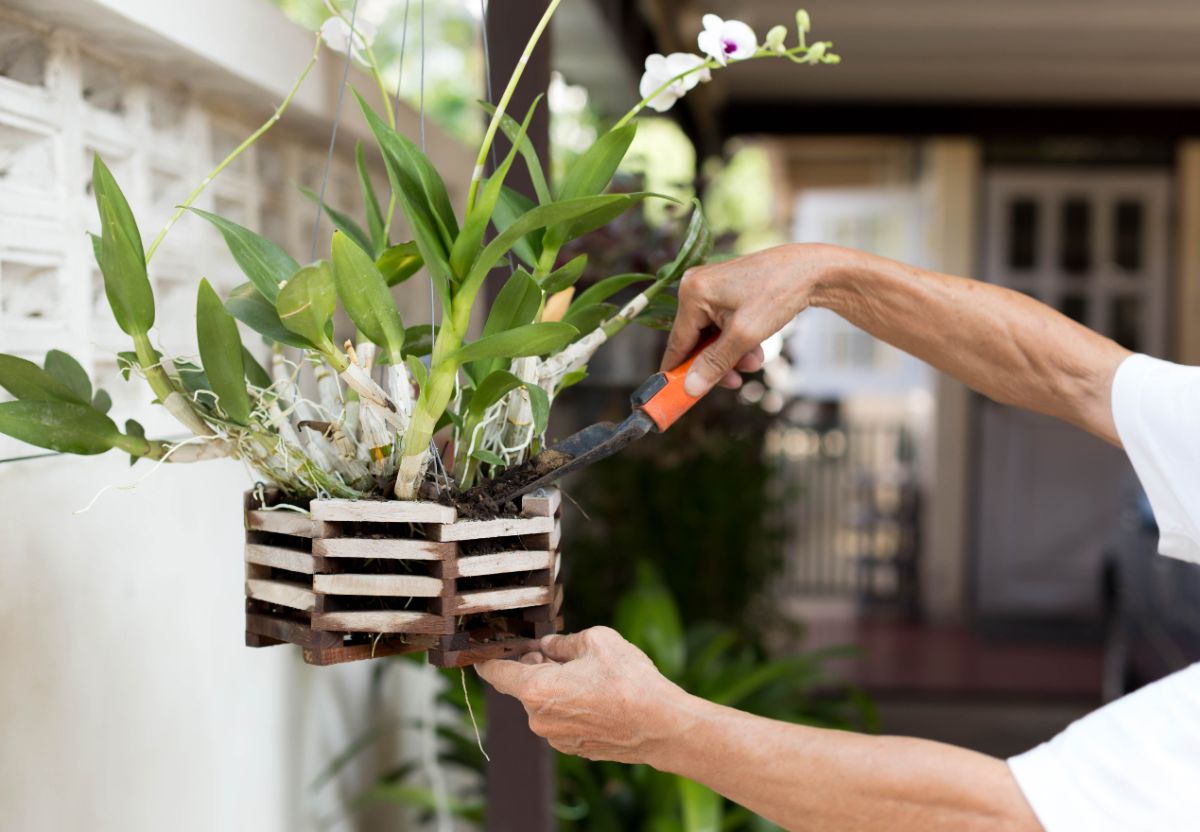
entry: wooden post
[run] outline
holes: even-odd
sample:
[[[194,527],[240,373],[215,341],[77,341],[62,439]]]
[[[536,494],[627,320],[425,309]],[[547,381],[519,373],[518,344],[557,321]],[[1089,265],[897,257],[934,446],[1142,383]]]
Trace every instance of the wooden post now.
[[[556,828],[553,816],[555,789],[554,758],[548,744],[529,731],[526,711],[517,700],[499,694],[488,686],[488,750],[486,828],[487,832],[550,832]],[[507,0],[491,3],[487,20],[493,95],[499,99],[531,34],[548,6],[548,0]],[[551,67],[551,33],[547,31],[534,52],[507,111],[521,121],[537,95],[548,91]],[[547,169],[550,163],[548,104],[543,99],[528,134]],[[514,165],[505,182],[530,198],[535,198],[531,182],[524,165]],[[497,153],[502,159],[509,146],[502,134],[496,140]]]

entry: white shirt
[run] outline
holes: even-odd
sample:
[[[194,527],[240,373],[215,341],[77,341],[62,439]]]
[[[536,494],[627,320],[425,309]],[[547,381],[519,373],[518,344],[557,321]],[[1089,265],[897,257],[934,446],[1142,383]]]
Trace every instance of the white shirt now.
[[[1077,721],[1052,740],[1007,761],[1020,787],[1046,832],[1195,832],[1200,829],[1200,664],[1196,664],[1133,693]],[[1160,530],[1159,553],[1200,563],[1200,367],[1184,367],[1137,354],[1121,364],[1113,381],[1112,404],[1117,432],[1145,490]]]

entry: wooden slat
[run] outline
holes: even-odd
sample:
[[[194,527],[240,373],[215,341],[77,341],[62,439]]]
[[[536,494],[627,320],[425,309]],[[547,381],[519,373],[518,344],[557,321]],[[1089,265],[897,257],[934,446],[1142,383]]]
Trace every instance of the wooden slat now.
[[[385,639],[375,642],[334,647],[313,649],[305,648],[303,652],[304,661],[309,665],[325,666],[382,657],[424,651],[432,645],[428,642],[415,640],[423,638],[418,636],[411,640],[401,641],[397,638]]]
[[[246,543],[245,548],[245,559],[247,563],[277,568],[283,570],[311,575],[318,571],[320,565],[318,559],[307,553],[282,547],[262,544]]]
[[[429,651],[430,663],[438,667],[463,667],[490,660],[515,658],[538,649],[539,643],[538,639],[510,638],[504,640],[481,644],[471,645],[463,649],[446,651],[437,646]]]
[[[442,594],[443,582],[436,578],[425,576],[384,574],[380,575],[354,574],[328,574],[315,576],[313,582],[314,589],[319,593],[333,595],[379,596],[394,597],[436,597]]]
[[[551,532],[556,525],[553,517],[529,517],[527,518],[505,518],[483,521],[460,521],[451,525],[430,525],[425,528],[430,538],[441,541],[455,541],[537,534]]]
[[[329,647],[340,646],[343,638],[335,633],[316,631],[312,628],[287,619],[266,614],[247,612],[246,617],[246,632],[310,648]]]
[[[551,550],[558,550],[561,540],[561,523],[556,520],[554,527],[550,532],[547,544],[547,548]]]
[[[318,526],[308,514],[284,510],[269,511],[265,510],[251,510],[246,513],[246,530],[274,533],[309,538],[317,536],[318,532]]]
[[[447,629],[446,620],[439,616],[418,612],[373,610],[375,611],[349,611],[324,613],[313,616],[313,629],[347,632],[391,633],[410,633],[433,634],[442,633]]]
[[[464,593],[458,596],[454,611],[457,615],[511,609],[550,603],[551,591],[548,586],[477,591]]]
[[[351,558],[407,560],[444,560],[451,557],[456,551],[456,544],[418,539],[335,538],[313,540],[313,554],[331,558]]]
[[[564,598],[564,589],[562,584],[558,584],[554,589],[554,599],[551,605],[552,611],[555,616],[558,616],[562,606]]]
[[[299,584],[260,578],[246,578],[246,596],[269,603],[310,612],[316,608],[316,596],[312,589]]]
[[[457,560],[457,577],[470,577],[550,568],[552,553],[548,551],[529,551],[519,550],[508,552],[462,557]]]
[[[562,561],[562,557],[561,552],[555,554],[555,557],[553,569],[551,575],[551,579],[555,580],[558,578],[561,571]]]
[[[545,495],[525,495],[522,500],[522,513],[527,516],[536,516],[553,517],[561,505],[561,491],[557,488],[545,489]]]
[[[313,501],[310,508],[313,519],[326,521],[401,522],[440,524],[454,523],[458,515],[454,508],[431,502],[388,500],[363,500],[327,499]]]

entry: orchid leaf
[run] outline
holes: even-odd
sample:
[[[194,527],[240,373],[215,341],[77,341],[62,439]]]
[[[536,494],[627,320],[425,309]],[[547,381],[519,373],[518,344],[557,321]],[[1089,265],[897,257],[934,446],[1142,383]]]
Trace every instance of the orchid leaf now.
[[[535,98],[519,131],[517,142],[483,187],[452,248],[450,261],[453,272],[460,278],[465,277],[475,260],[481,252],[482,242],[502,192],[504,181],[518,153],[519,141],[524,138],[541,99],[540,95]]]
[[[505,186],[492,214],[492,221],[498,233],[503,233],[521,217],[538,206],[537,204],[520,193]],[[535,268],[543,250],[542,242],[544,233],[542,229],[535,229],[517,240],[512,247],[513,253],[530,268]]]
[[[542,289],[549,295],[555,294],[573,286],[579,279],[586,268],[588,258],[585,253],[574,258],[547,276],[541,283]]]
[[[235,320],[225,309],[218,295],[207,280],[202,279],[198,288],[196,316],[197,336],[202,365],[221,410],[235,423],[245,425],[249,423],[251,405],[245,382],[246,372],[243,355],[243,347]]]
[[[527,133],[522,134],[521,125],[506,112],[502,117],[500,127],[509,141],[515,145],[525,160],[532,184],[539,203],[545,204],[554,200],[537,152]],[[496,108],[490,102],[480,101],[481,105],[489,115],[494,115]]]
[[[385,222],[366,162],[363,144],[359,141],[356,145],[356,166],[361,188],[371,244],[369,250],[373,256],[378,257],[387,247],[388,242]]]
[[[575,309],[570,309],[563,320],[577,328],[581,337],[594,330],[611,317],[617,313],[618,308],[615,304],[607,303],[598,303]]]
[[[678,202],[671,197],[651,192],[637,192],[628,194],[610,195],[625,197],[622,201],[608,202],[597,206],[595,210],[586,213],[567,222],[553,225],[547,228],[543,240],[543,248],[556,250],[569,241],[585,235],[605,226],[644,200],[653,197]]]
[[[634,319],[635,323],[648,328],[663,331],[671,331],[678,309],[678,300],[673,294],[658,294],[653,297],[645,309]]]
[[[376,265],[383,275],[389,288],[405,281],[418,272],[423,264],[422,257],[415,242],[399,243],[390,247],[377,258]]]
[[[332,274],[338,297],[351,320],[366,337],[387,351],[392,361],[399,361],[405,337],[405,332],[398,309],[385,280],[369,254],[348,236],[339,231],[334,233],[332,244]]]
[[[319,194],[304,186],[298,184],[298,188],[303,195],[315,204],[319,204],[322,210],[329,218],[335,229],[351,238],[362,248],[366,251],[372,250],[372,243],[369,236],[355,220],[347,214],[334,208],[327,202],[322,199]]]
[[[320,348],[333,349],[327,329],[336,307],[336,291],[331,270],[327,262],[321,261],[300,269],[280,290],[276,304],[279,319],[285,328]]]
[[[525,382],[508,370],[496,370],[487,375],[477,387],[472,396],[467,410],[465,422],[469,431],[482,420],[487,410],[511,392],[519,388],[525,388],[529,394],[533,420],[534,434],[539,435],[544,432],[548,423],[550,405],[548,396],[542,388],[532,382]]]
[[[280,285],[299,269],[299,264],[278,245],[240,225],[217,215],[193,207],[189,209],[215,226],[224,239],[233,257],[245,275],[268,301],[275,303]]]
[[[255,387],[264,390],[272,386],[272,379],[267,371],[252,352],[243,346],[242,354],[245,371],[245,380]]]
[[[665,285],[671,285],[679,281],[689,269],[704,262],[711,252],[713,244],[713,235],[699,200],[692,199],[693,211],[686,231],[684,240],[676,257],[672,262],[662,267],[658,273],[658,280]]]
[[[18,400],[47,401],[61,401],[84,405],[90,405],[90,395],[84,398],[74,389],[55,376],[28,360],[7,354],[0,354],[0,385]]]
[[[406,357],[411,356],[422,357],[431,353],[436,332],[434,326],[424,324],[406,328],[403,352]]]
[[[95,393],[92,400],[92,408],[103,414],[107,414],[111,410],[113,403],[111,396],[106,390],[98,389]]]
[[[144,428],[140,423],[133,419],[128,419],[125,424],[125,434],[136,439],[146,439],[146,433]],[[130,457],[130,466],[134,465],[141,457],[131,454]]]
[[[423,389],[427,383],[428,377],[428,370],[420,358],[414,355],[410,355],[405,358],[405,362],[409,372],[411,374],[419,389]]]
[[[452,355],[460,365],[487,358],[512,358],[547,354],[570,342],[577,334],[576,328],[560,321],[526,325],[476,340],[463,346]]]
[[[108,199],[112,206],[116,222],[137,252],[142,253],[144,249],[139,229],[131,209],[123,193],[109,169],[98,154],[93,157],[92,189],[96,197],[98,206],[102,196]]]
[[[68,354],[60,350],[50,350],[45,357],[43,365],[46,372],[60,381],[74,393],[79,403],[86,403],[92,400],[93,394],[91,381],[86,371],[78,361]]]
[[[105,293],[117,324],[125,333],[134,336],[145,335],[154,324],[155,316],[154,297],[147,273],[144,254],[140,248],[140,238],[132,238],[127,230],[128,223],[122,220],[112,199],[97,189],[97,198],[101,220],[102,233],[100,266],[104,280]]]
[[[612,296],[631,285],[643,282],[653,282],[655,278],[650,274],[632,273],[612,276],[599,281],[580,294],[571,305],[571,311],[580,310],[588,306],[606,301]]]
[[[629,149],[636,134],[637,122],[631,122],[623,127],[613,130],[601,137],[572,163],[563,181],[558,199],[563,200],[600,194],[607,188]]]
[[[235,318],[250,328],[272,341],[301,349],[314,349],[315,345],[284,326],[274,305],[264,297],[252,283],[245,283],[234,289],[225,303],[226,310]]]
[[[489,337],[534,322],[541,307],[543,294],[534,279],[524,270],[516,270],[501,289],[489,313],[480,337]],[[494,357],[481,360],[468,369],[475,380],[486,378],[503,363],[503,358]]]
[[[473,451],[471,455],[476,460],[495,467],[505,467],[505,461],[497,454],[484,448],[480,448]]]
[[[90,406],[55,400],[40,401],[23,400],[0,403],[0,432],[32,445],[67,454],[92,455],[107,452],[120,440],[121,434],[113,421]]]

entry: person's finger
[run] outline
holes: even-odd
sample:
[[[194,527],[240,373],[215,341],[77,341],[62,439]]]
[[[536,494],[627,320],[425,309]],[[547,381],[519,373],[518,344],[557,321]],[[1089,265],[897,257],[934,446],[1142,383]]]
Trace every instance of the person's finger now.
[[[729,371],[717,384],[726,389],[735,390],[740,389],[743,383],[743,379],[739,373],[735,371]]]
[[[533,651],[525,654],[520,657],[519,661],[524,664],[543,664],[546,660],[542,653],[537,651]]]
[[[679,295],[679,307],[660,366],[663,371],[674,369],[687,359],[699,341],[703,330],[714,323],[708,314],[701,307],[700,301],[688,287],[686,274],[683,282],[680,286]]]
[[[486,661],[475,666],[479,676],[495,688],[499,692],[521,698],[521,694],[531,674],[541,669],[536,665],[529,665],[505,659]]]
[[[729,373],[754,344],[754,339],[747,339],[735,320],[717,339],[699,355],[686,376],[684,388],[688,396],[699,397],[706,393]]]
[[[555,634],[544,636],[541,641],[541,651],[545,658],[555,662],[565,662],[580,658],[587,652],[588,646],[586,641],[587,633],[583,632],[564,635]]]
[[[765,358],[762,346],[760,345],[743,356],[734,368],[741,373],[751,373],[756,372],[762,368]]]

